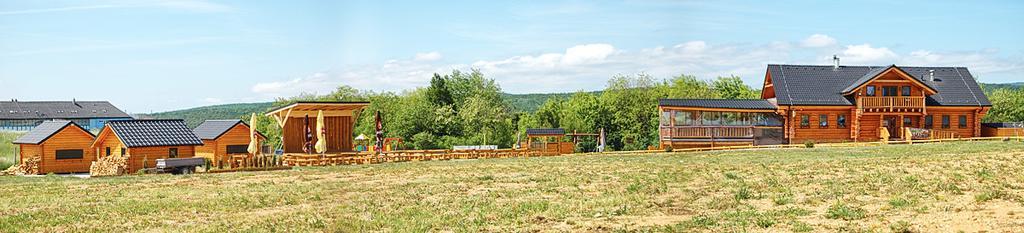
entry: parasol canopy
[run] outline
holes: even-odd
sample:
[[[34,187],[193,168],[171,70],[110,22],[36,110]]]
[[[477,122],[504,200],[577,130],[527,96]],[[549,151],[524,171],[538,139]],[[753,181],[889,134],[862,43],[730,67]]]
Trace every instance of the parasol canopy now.
[[[256,155],[259,151],[259,143],[258,141],[259,137],[257,136],[256,123],[257,118],[255,113],[252,113],[250,121],[250,136],[250,141],[247,150],[250,154]]]
[[[317,141],[315,145],[315,149],[317,153],[325,153],[327,150],[327,143],[325,133],[325,125],[323,111],[319,109],[317,117],[317,122],[316,131]]]

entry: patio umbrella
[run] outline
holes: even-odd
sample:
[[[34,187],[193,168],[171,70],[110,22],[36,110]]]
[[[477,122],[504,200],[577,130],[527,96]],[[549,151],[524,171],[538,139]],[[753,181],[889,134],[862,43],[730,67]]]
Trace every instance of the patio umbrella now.
[[[252,113],[250,121],[250,142],[248,146],[247,150],[250,154],[255,155],[259,153],[259,145],[258,138],[256,128],[256,123],[257,119],[255,113]]]
[[[319,109],[317,119],[317,141],[315,147],[316,152],[321,153],[325,153],[327,150],[325,131],[325,127],[323,111]]]

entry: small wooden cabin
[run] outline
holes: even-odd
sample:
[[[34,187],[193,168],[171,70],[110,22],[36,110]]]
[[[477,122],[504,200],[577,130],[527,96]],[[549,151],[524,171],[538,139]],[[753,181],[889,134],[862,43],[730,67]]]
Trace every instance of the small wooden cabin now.
[[[353,133],[354,126],[362,110],[369,105],[369,102],[297,102],[270,110],[266,115],[273,117],[282,129],[282,141],[284,153],[307,153],[303,148],[307,146],[311,148],[315,144],[317,139],[315,131],[316,129],[318,112],[323,111],[325,124],[327,153],[353,152]],[[307,134],[311,136],[307,142]]]
[[[44,122],[13,142],[20,147],[20,162],[28,158],[41,157],[38,171],[42,174],[53,173],[65,173],[88,172],[91,164],[96,159],[94,151],[90,147],[95,138],[95,136],[79,125],[70,121],[48,121]]]
[[[128,158],[129,171],[133,172],[141,169],[155,167],[156,159],[169,158],[186,158],[195,156],[195,147],[204,144],[186,125],[183,119],[162,119],[160,120],[123,120],[109,121],[101,131],[92,146],[99,159],[108,156],[124,156]]]
[[[203,146],[196,146],[196,156],[204,157],[210,160],[214,165],[225,164],[235,155],[248,155],[248,147],[251,141],[250,132],[250,126],[241,120],[208,120],[193,129],[193,133],[203,141]],[[258,141],[265,141],[266,137],[262,134],[257,132]]]
[[[982,137],[1024,137],[1024,123],[982,123]]]
[[[526,148],[532,150],[538,150],[550,153],[565,154],[569,154],[574,153],[575,145],[571,142],[567,142],[563,141],[566,135],[565,130],[560,128],[540,128],[536,129],[526,129],[527,140],[525,145],[521,146],[521,148]]]

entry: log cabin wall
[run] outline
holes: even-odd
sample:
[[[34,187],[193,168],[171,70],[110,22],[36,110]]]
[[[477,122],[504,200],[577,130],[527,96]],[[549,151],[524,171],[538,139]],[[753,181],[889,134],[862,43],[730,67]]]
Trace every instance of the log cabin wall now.
[[[96,143],[97,147],[93,149],[96,154],[97,158],[102,158],[109,155],[118,156],[116,155],[121,155],[121,150],[125,150],[125,154],[127,154],[127,147],[121,142],[119,138],[115,136],[113,132],[109,127],[105,127],[100,133]],[[107,153],[109,149],[109,154]]]
[[[204,145],[195,147],[195,157],[202,157],[206,158],[212,162],[214,166],[218,165],[221,159],[217,154],[217,150],[218,146],[217,140],[207,139],[202,139]]]
[[[790,143],[802,143],[806,141],[821,142],[843,142],[852,141],[850,133],[853,122],[851,114],[852,108],[826,108],[798,108],[795,112],[795,119],[786,122],[793,122],[793,130],[794,134]],[[846,116],[846,126],[840,127],[837,122],[840,115]],[[820,117],[821,115],[825,115],[828,123],[822,127]],[[809,124],[805,126],[800,123],[804,116],[808,117]]]
[[[352,117],[348,116],[330,116],[324,118],[325,124],[328,152],[348,152],[352,151],[353,129]],[[284,138],[284,149],[285,153],[303,153],[303,144],[305,136],[304,123],[304,117],[294,117],[287,121],[282,134]],[[309,129],[313,132],[312,143],[316,144],[316,116],[311,116],[309,122]]]
[[[867,142],[880,140],[879,133],[881,125],[881,115],[865,115],[861,117],[859,129],[860,131],[858,141],[863,141]]]
[[[26,159],[34,157],[38,157],[42,156],[42,149],[41,145],[27,144],[19,144],[20,150],[19,148],[20,156],[19,163],[23,162]]]
[[[95,151],[90,148],[95,138],[91,134],[75,126],[68,126],[52,136],[41,144],[41,154],[43,155],[40,166],[40,174],[54,173],[88,172],[92,161],[96,161]],[[82,158],[78,159],[56,159],[56,152],[59,150],[82,150]]]
[[[177,155],[173,158],[185,158],[194,157],[195,153],[194,146],[188,145],[190,146],[166,146],[128,148],[128,153],[129,157],[128,161],[129,171],[134,172],[144,168],[152,168],[156,166],[156,159],[161,159],[170,158],[170,148],[177,148]]]
[[[243,124],[237,124],[215,140],[208,139],[204,140],[203,139],[204,145],[200,146],[196,146],[196,156],[208,158],[214,165],[218,165],[220,162],[229,161],[231,156],[236,154],[229,154],[227,150],[229,146],[248,146],[250,142],[249,127]],[[248,153],[240,153],[244,155]]]
[[[928,107],[927,115],[932,116],[932,129],[956,132],[958,137],[976,137],[981,136],[980,119],[984,116],[976,112],[982,108],[978,107]],[[966,127],[960,127],[959,122],[960,116],[966,116]],[[948,128],[943,126],[943,116],[949,116],[949,124]],[[925,126],[924,117],[923,115],[921,118],[922,121],[921,126]]]

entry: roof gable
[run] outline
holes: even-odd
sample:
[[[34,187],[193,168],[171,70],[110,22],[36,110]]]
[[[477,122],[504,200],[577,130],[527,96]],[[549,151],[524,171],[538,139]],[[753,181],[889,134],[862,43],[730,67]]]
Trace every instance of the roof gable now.
[[[64,120],[59,120],[57,121],[46,121],[24,135],[13,141],[14,144],[41,144],[53,136],[70,126],[74,126],[91,137],[96,138],[93,134],[79,125],[73,122]]]
[[[833,66],[811,65],[787,65],[769,64],[767,70],[772,79],[778,105],[850,106],[853,102],[843,94],[843,90],[858,81],[874,69],[888,67],[886,66],[842,66],[836,70]],[[966,67],[910,67],[904,66],[898,68],[915,79],[933,88],[937,93],[926,97],[926,104],[930,106],[991,106],[991,104]],[[928,72],[934,70],[935,81],[927,80]]]
[[[112,132],[126,147],[175,146],[203,145],[202,140],[197,137],[185,124],[184,120],[178,119],[166,119],[162,120],[117,120],[107,122],[106,127],[109,127]]]
[[[842,92],[845,95],[852,94],[867,84],[890,73],[896,73],[900,77],[913,83],[919,87],[925,90],[930,94],[934,94],[938,92],[934,88],[919,80],[911,76],[895,65],[890,65],[892,66],[884,67],[872,68],[869,72],[845,88]]]

